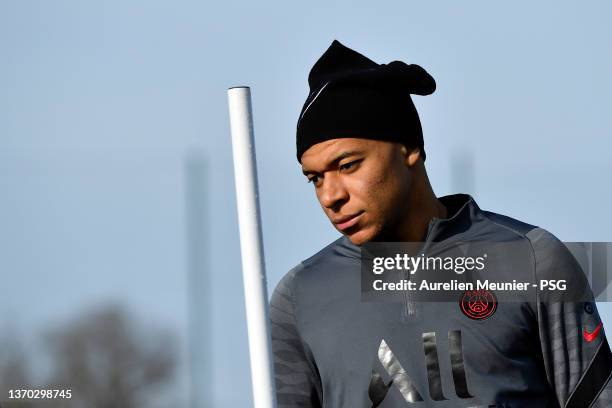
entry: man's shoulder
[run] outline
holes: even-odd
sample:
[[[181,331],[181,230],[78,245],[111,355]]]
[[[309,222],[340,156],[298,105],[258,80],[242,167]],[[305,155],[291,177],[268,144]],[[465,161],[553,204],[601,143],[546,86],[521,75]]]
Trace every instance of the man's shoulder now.
[[[500,227],[513,231],[517,234],[527,238],[527,235],[532,231],[540,228],[536,226],[506,215],[490,211],[482,210],[482,213],[487,220],[495,224]]]
[[[354,261],[359,262],[360,258],[360,248],[350,243],[347,237],[342,236],[324,247],[311,256],[301,261],[287,272],[282,279],[286,282],[295,280],[299,278],[304,274],[312,274],[320,271],[324,272],[334,268],[334,266],[347,261]]]
[[[535,265],[536,274],[541,278],[549,275],[559,278],[576,279],[577,277],[582,279],[582,274],[576,275],[581,270],[573,254],[565,244],[555,235],[547,229],[529,224],[508,216],[487,211],[483,211],[483,214],[492,222],[503,228],[506,228],[523,237],[529,243]]]
[[[488,220],[497,226],[511,231],[527,240],[534,250],[536,257],[548,257],[566,253],[567,247],[551,232],[544,228],[530,224],[509,216],[501,214],[483,210],[482,213]]]
[[[541,277],[548,275],[569,279],[578,277],[582,278],[584,274],[572,251],[556,236],[548,230],[541,228],[536,228],[528,233],[527,236],[533,249],[536,262],[536,270]],[[580,274],[576,275],[577,271]]]
[[[527,260],[533,273],[533,278],[540,285],[544,282],[563,282],[567,288],[563,290],[552,290],[544,291],[538,290],[538,296],[548,302],[559,301],[591,301],[592,297],[586,275],[575,255],[580,248],[572,250],[556,236],[547,229],[529,224],[507,216],[486,211],[482,212],[490,224],[486,229],[488,233],[492,233],[495,238],[501,238],[504,243],[508,237],[508,242],[521,241],[517,246],[509,245],[500,247],[504,253],[513,255],[517,260],[517,265],[521,264],[519,259]],[[497,230],[499,227],[505,231]]]
[[[360,259],[361,251],[360,253],[360,248],[352,244],[346,236],[342,236],[330,243],[314,254],[300,263],[305,268],[312,268],[331,262],[335,262],[344,258],[351,259]]]

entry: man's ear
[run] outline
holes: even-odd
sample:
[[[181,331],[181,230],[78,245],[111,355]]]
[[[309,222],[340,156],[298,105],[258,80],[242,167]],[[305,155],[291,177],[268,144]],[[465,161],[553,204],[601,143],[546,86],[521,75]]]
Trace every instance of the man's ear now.
[[[409,148],[402,144],[401,149],[401,153],[404,160],[404,162],[407,166],[412,167],[417,163],[421,156],[420,155],[420,149],[418,148]]]

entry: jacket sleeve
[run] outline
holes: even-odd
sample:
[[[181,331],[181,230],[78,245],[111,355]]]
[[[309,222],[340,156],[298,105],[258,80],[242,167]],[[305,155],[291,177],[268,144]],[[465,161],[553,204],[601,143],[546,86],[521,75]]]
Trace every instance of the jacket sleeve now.
[[[580,266],[566,246],[549,232],[539,228],[529,233],[534,251],[536,280],[547,279],[565,280],[567,285],[566,292],[552,291],[538,291],[537,306],[538,328],[543,360],[549,384],[554,390],[560,406],[565,408],[612,407],[612,382],[610,378],[612,371],[612,357],[601,320],[586,277]]]
[[[271,335],[274,364],[277,402],[278,408],[316,408],[321,407],[322,396],[320,379],[316,364],[309,348],[301,338],[297,323],[294,293],[295,275],[302,266],[298,266],[287,273],[278,284],[273,293],[270,304]]]

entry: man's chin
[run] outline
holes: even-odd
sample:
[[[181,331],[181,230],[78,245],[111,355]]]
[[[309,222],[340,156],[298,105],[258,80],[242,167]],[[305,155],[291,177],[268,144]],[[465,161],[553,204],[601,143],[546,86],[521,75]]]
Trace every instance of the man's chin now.
[[[353,244],[359,246],[371,241],[375,234],[367,229],[356,229],[355,231],[351,231],[351,229],[346,229],[343,233],[351,242]]]

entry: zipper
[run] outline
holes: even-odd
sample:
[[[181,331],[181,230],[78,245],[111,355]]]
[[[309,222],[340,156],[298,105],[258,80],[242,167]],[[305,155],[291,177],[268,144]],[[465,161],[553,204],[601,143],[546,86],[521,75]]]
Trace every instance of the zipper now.
[[[412,298],[410,290],[403,290],[403,297],[402,320],[407,320],[416,317],[416,302]],[[418,256],[421,252],[424,256],[431,244],[431,234],[434,229],[439,223],[440,219],[433,217],[429,224],[428,229],[426,235],[425,242],[421,250],[417,251],[416,256]],[[410,278],[410,271],[404,271],[405,276],[402,278],[409,280]],[[415,275],[419,270],[414,270]]]

